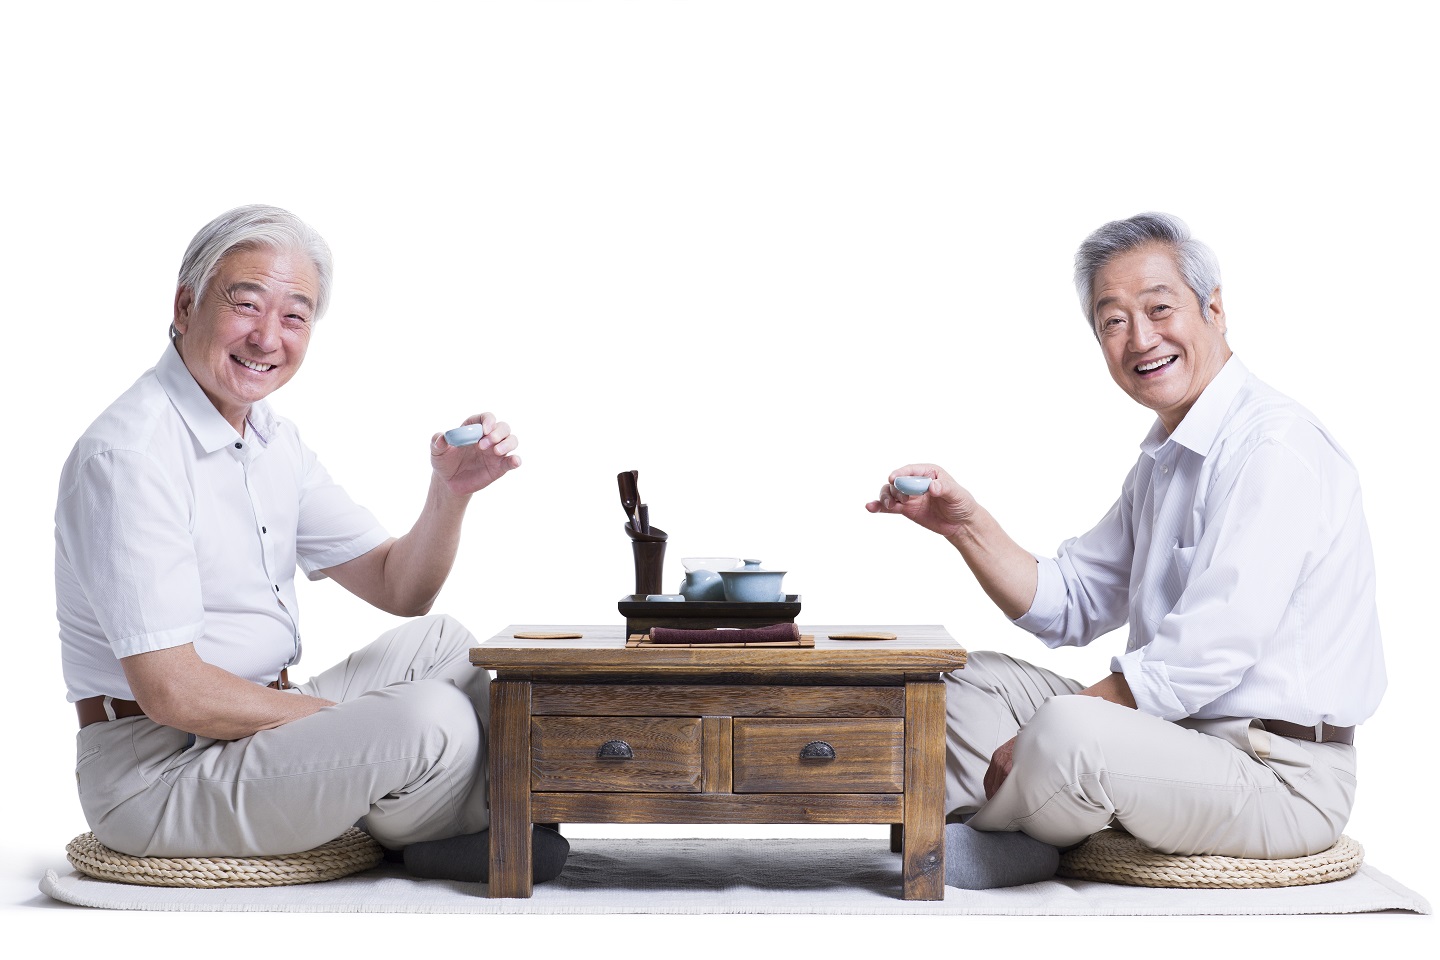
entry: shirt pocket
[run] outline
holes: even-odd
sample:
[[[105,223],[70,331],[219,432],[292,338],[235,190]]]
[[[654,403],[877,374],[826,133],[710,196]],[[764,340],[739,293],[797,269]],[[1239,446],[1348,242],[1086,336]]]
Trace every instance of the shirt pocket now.
[[[1196,546],[1181,546],[1177,544],[1172,547],[1163,583],[1163,591],[1166,611],[1170,610],[1179,599],[1188,582],[1196,551]]]

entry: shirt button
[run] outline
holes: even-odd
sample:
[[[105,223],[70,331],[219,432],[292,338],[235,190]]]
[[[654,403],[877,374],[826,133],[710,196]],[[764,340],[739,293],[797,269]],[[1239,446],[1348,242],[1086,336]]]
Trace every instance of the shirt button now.
[[[264,534],[268,532],[266,527],[262,525],[262,534]]]
[[[243,443],[238,441],[234,443],[234,448],[238,450],[243,448]]]
[[[275,591],[278,592],[279,590],[278,585],[273,585]]]

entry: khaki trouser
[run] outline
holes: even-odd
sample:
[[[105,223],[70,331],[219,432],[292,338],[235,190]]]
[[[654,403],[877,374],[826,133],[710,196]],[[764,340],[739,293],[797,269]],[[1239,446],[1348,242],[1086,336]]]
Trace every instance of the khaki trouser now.
[[[337,702],[311,716],[233,742],[198,738],[140,717],[91,724],[78,733],[77,777],[82,808],[96,838],[112,849],[135,856],[255,856],[298,852],[324,844],[361,820],[366,830],[386,847],[476,832],[489,826],[486,787],[489,673],[467,662],[475,638],[451,617],[427,617],[405,623],[299,687],[300,692]]]
[[[1346,825],[1353,803],[1356,783],[1354,747],[1337,743],[1319,744],[1273,735],[1251,719],[1165,721],[1094,697],[1074,696],[1084,685],[1000,653],[972,652],[964,669],[947,676],[947,809],[962,815],[975,813],[969,824],[981,830],[1018,830],[1059,847],[1071,846],[1114,821],[1151,848],[1165,853],[1285,859],[1317,853],[1333,845]],[[994,749],[1017,734],[1012,771],[992,800],[984,800],[983,777]]]

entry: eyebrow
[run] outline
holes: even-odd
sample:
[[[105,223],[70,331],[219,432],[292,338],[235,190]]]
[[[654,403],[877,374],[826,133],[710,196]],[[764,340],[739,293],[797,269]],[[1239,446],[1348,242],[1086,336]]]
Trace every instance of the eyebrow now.
[[[1175,291],[1166,284],[1158,284],[1141,290],[1140,295],[1145,295],[1157,293],[1165,293],[1174,295]],[[1107,296],[1096,303],[1093,313],[1098,313],[1104,308],[1110,304],[1118,301],[1120,297],[1112,296]]]
[[[226,288],[226,294],[246,293],[258,295],[264,295],[270,291],[262,285],[249,281],[237,281]],[[314,304],[308,296],[297,292],[292,292],[289,296],[291,300],[297,301],[310,309],[314,310]]]

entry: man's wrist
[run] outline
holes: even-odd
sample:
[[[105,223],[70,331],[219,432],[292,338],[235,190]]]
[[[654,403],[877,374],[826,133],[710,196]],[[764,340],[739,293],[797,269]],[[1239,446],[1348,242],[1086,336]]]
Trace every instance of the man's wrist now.
[[[978,522],[978,514],[972,514],[967,518],[957,521],[950,532],[942,534],[950,544],[963,553],[982,547],[982,535]]]
[[[451,483],[437,472],[432,474],[431,502],[437,510],[444,512],[448,510],[459,514],[463,514],[474,491],[459,492],[452,488]]]

